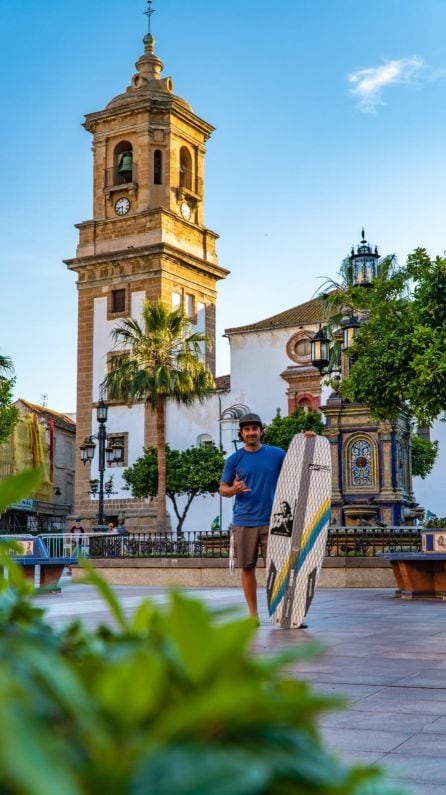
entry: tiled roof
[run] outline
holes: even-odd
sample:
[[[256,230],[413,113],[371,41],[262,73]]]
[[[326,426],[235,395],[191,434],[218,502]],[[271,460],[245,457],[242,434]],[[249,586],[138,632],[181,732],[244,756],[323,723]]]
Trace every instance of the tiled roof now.
[[[326,316],[326,311],[320,298],[316,298],[260,321],[244,326],[230,328],[225,330],[225,333],[229,335],[242,332],[244,333],[279,328],[323,322]]]
[[[35,413],[43,416],[47,419],[52,419],[61,426],[65,426],[69,430],[75,430],[76,424],[68,415],[58,412],[47,407],[32,403],[20,397],[15,403],[22,403],[24,407]]]

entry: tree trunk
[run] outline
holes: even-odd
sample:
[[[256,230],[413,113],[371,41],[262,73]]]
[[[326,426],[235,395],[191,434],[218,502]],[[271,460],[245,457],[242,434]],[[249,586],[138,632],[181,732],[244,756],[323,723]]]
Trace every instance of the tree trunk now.
[[[157,532],[166,532],[167,528],[166,505],[166,472],[165,431],[165,399],[162,395],[157,398],[156,409],[157,452],[158,470],[157,517]]]

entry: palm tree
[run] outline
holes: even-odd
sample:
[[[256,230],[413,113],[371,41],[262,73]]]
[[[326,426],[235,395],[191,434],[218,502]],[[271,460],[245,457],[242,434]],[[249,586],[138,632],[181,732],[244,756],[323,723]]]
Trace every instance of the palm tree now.
[[[4,356],[0,354],[0,377],[5,378],[14,376],[14,367],[12,361],[9,356]]]
[[[171,398],[179,404],[191,405],[197,397],[201,402],[214,390],[215,384],[212,374],[207,365],[203,363],[200,345],[206,338],[202,333],[191,333],[191,326],[181,309],[170,310],[162,301],[154,302],[146,301],[143,306],[140,321],[132,318],[123,319],[111,333],[116,347],[123,351],[113,360],[113,366],[103,382],[111,399],[144,399],[146,403],[156,414],[158,477],[157,529],[163,532],[166,528],[166,492],[165,415],[166,401]]]

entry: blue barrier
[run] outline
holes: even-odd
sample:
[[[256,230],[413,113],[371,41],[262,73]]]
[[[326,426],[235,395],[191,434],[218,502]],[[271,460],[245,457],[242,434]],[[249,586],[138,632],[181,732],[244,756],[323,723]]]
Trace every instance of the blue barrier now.
[[[43,591],[49,591],[60,590],[58,586],[60,578],[65,567],[78,564],[78,557],[70,556],[50,557],[47,549],[41,538],[35,537],[30,534],[21,534],[19,535],[12,535],[0,536],[0,541],[14,541],[20,551],[7,551],[10,557],[23,568],[25,578],[35,583],[36,579],[36,566],[39,574],[37,589]]]

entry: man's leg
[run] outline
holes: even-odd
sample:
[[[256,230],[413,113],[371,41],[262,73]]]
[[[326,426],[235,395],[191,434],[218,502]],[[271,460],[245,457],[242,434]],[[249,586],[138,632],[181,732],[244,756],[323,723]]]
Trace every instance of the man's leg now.
[[[249,610],[251,617],[258,618],[257,607],[257,584],[255,567],[250,567],[248,568],[243,568],[242,571],[241,581],[244,594]]]

